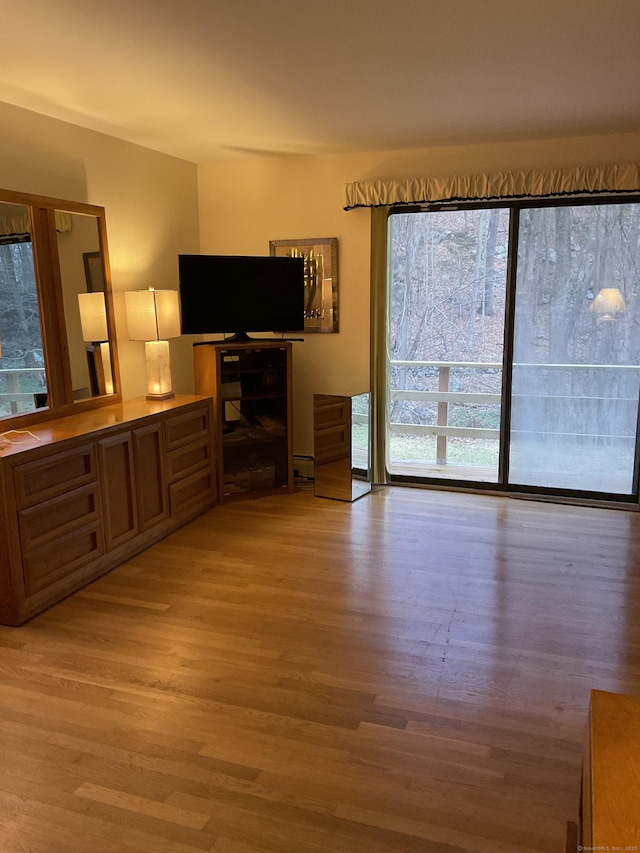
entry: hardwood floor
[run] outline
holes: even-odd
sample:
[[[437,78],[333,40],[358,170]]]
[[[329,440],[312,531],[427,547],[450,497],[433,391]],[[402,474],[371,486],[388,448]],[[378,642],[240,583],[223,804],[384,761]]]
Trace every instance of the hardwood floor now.
[[[214,509],[21,628],[0,628],[0,848],[3,853],[100,853],[146,851],[157,853],[524,853],[563,850],[567,821],[576,819],[584,726],[591,687],[640,695],[640,513],[388,487],[350,504],[315,498],[309,491],[225,505]]]

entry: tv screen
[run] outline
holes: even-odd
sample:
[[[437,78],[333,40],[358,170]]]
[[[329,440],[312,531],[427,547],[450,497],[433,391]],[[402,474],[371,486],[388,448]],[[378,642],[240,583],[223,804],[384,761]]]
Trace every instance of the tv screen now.
[[[266,256],[179,255],[179,287],[181,306],[181,330],[183,334],[234,333],[238,339],[246,339],[246,332],[279,332],[304,330],[304,262],[302,258]]]

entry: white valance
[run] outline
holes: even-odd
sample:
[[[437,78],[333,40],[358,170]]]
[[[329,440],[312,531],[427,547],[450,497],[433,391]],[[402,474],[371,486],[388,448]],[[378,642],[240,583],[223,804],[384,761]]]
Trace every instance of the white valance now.
[[[0,236],[4,236],[16,234],[29,234],[31,230],[30,218],[28,213],[11,216],[0,216]],[[70,232],[72,229],[72,218],[71,213],[55,210],[55,223],[57,232]]]
[[[600,166],[586,166],[551,170],[513,171],[490,174],[482,174],[354,182],[346,185],[346,210],[361,207],[373,207],[402,204],[511,200],[533,198],[640,193],[640,164],[615,164]]]
[[[29,215],[25,213],[20,215],[0,217],[0,236],[26,234],[30,232],[30,220]]]

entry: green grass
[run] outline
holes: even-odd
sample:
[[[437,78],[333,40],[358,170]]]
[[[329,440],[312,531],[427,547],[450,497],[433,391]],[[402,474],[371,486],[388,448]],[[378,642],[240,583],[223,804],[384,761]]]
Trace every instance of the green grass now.
[[[498,440],[451,437],[447,442],[447,462],[463,465],[496,466],[498,461]],[[392,433],[391,438],[390,454],[391,460],[407,462],[413,461],[419,464],[436,464],[436,438],[432,436],[424,436],[402,433]],[[366,425],[357,424],[353,429],[353,447],[366,449],[368,432]]]
[[[463,465],[496,466],[498,462],[498,440],[450,437],[447,441],[447,463]],[[408,434],[394,433],[391,436],[390,457],[393,461],[413,461],[419,464],[436,464],[436,438],[432,436],[420,436]]]

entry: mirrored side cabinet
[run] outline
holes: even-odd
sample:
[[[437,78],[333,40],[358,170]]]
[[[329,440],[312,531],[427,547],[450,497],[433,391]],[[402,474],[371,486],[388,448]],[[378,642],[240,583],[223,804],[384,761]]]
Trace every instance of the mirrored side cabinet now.
[[[370,477],[369,442],[370,396],[368,392],[354,395],[336,395],[314,394],[314,492],[315,496],[353,502],[371,491]]]
[[[4,431],[33,422],[120,401],[114,314],[111,291],[104,208],[94,205],[0,190],[0,430]]]

